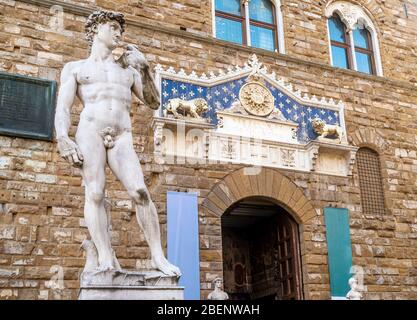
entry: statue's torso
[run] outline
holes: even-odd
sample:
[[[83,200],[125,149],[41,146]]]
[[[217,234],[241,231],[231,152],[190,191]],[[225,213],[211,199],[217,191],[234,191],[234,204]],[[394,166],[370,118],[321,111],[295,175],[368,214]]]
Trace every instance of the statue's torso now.
[[[132,86],[134,82],[134,76],[133,71],[129,68],[123,68],[115,62],[98,62],[88,59],[83,61],[78,62],[74,70],[77,83],[77,94],[83,104],[84,108],[80,116],[80,121],[79,126],[92,126],[98,130],[110,127],[118,131],[122,131],[131,127],[130,115],[130,110],[132,95]]]
[[[227,294],[223,291],[214,291],[210,293],[208,297],[209,300],[228,300],[229,298]]]

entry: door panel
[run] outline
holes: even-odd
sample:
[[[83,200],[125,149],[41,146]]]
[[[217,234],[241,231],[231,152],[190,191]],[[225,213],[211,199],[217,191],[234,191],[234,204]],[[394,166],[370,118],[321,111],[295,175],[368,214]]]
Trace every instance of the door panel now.
[[[277,270],[279,281],[278,299],[287,300],[302,299],[300,263],[299,254],[298,226],[286,216],[281,213],[276,217],[277,222],[278,256],[276,257],[278,266]]]

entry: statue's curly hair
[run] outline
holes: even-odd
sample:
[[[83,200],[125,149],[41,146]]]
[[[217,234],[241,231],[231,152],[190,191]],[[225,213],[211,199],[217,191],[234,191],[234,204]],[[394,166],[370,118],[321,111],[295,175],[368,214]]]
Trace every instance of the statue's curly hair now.
[[[87,40],[91,44],[93,41],[95,32],[94,31],[94,27],[100,24],[105,23],[111,21],[116,21],[120,24],[121,28],[121,33],[125,32],[125,22],[124,15],[120,13],[106,11],[100,10],[101,11],[96,11],[91,14],[88,18],[85,25],[85,31]]]

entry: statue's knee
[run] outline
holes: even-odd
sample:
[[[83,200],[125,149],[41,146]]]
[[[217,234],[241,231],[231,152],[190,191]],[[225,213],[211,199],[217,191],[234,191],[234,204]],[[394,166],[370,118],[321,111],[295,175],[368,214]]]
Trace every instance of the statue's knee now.
[[[87,195],[89,200],[94,201],[92,202],[98,203],[102,202],[104,198],[104,192],[100,191],[89,191]]]

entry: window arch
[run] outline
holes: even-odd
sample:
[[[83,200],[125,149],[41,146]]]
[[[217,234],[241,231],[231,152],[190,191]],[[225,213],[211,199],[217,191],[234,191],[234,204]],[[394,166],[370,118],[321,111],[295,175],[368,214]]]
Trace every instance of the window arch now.
[[[216,38],[227,41],[250,46],[276,52],[285,53],[284,46],[281,6],[280,0],[213,0],[213,34]]]
[[[356,158],[360,188],[362,209],[364,214],[369,214],[373,215],[378,214],[386,214],[382,174],[379,154],[375,151],[367,147],[362,147],[357,151]]]
[[[383,74],[379,46],[376,29],[372,21],[361,7],[344,1],[337,1],[331,3],[326,9],[326,16],[328,19],[328,28],[331,57],[331,62],[333,66],[342,68],[355,70],[360,72],[382,76]]]

